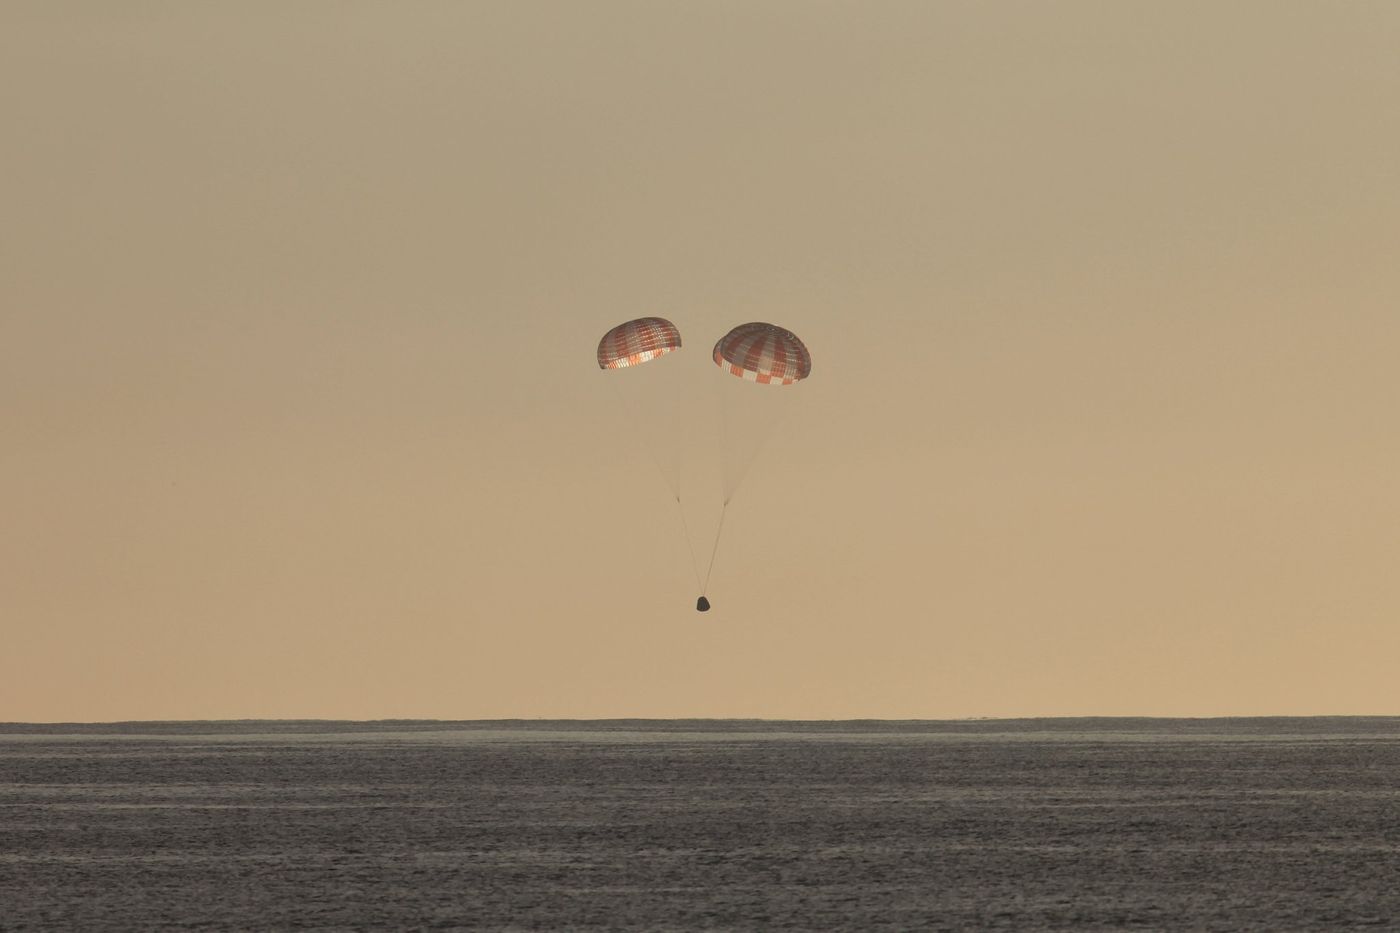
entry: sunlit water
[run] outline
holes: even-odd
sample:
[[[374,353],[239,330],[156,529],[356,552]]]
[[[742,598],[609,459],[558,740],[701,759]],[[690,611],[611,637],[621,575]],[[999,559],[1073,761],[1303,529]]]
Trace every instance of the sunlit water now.
[[[1400,928],[1400,719],[1068,720],[948,723],[247,723],[62,727],[0,726],[0,929],[480,928],[485,929],[1067,929],[1131,927],[1190,930]]]

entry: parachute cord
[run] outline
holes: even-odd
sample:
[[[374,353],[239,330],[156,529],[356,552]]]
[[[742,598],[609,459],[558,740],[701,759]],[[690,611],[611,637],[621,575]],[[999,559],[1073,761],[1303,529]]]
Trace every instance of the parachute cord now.
[[[692,537],[689,528],[680,496],[676,495],[675,500],[690,554],[692,569],[698,586],[703,588],[701,581],[697,558]]]
[[[640,444],[657,470],[665,486],[678,501],[680,496],[679,463],[672,464],[672,470],[668,471],[660,454],[649,440],[646,431],[642,429],[642,418],[640,412],[618,387],[615,379],[605,379],[619,404],[627,413],[627,417],[637,425],[637,435],[640,439]]]
[[[728,499],[726,499],[722,506],[720,518],[710,559],[704,582],[702,586],[702,595],[707,595],[708,587],[710,580],[713,571],[720,539],[724,525],[724,520],[727,513]]]

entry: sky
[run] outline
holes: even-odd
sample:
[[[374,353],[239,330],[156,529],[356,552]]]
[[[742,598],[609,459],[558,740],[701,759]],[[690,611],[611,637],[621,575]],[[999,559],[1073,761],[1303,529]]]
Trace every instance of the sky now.
[[[832,2],[828,0],[106,3],[0,0],[0,611],[0,720],[595,717],[917,718],[1082,715],[1400,714],[1400,366],[1400,5],[1378,2]],[[712,366],[713,341],[744,321],[772,321],[800,335],[814,358],[811,378],[790,388],[748,386]],[[639,409],[594,361],[598,337],[618,322],[653,314],[676,322],[686,346],[655,365]],[[718,524],[718,469],[745,424],[767,440],[728,508],[703,616],[685,531],[703,563]],[[644,438],[673,444],[684,466],[681,510],[648,456]],[[782,420],[756,423],[740,390],[781,394]]]

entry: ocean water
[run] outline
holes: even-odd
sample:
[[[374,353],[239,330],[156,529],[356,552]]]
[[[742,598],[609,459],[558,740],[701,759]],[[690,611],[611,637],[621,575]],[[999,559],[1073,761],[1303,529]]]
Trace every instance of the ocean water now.
[[[810,723],[728,721],[143,723],[92,726],[0,724],[0,930],[487,929],[845,929],[849,930],[1090,929],[1217,930],[1400,929],[1400,718],[1237,720],[1060,720]]]

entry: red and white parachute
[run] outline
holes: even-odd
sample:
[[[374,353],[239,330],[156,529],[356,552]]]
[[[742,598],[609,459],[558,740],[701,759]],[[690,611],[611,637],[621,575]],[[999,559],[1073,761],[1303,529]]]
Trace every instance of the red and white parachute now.
[[[599,342],[597,353],[599,367],[603,369],[618,369],[639,365],[681,348],[682,344],[679,332],[675,325],[666,319],[655,317],[647,317],[626,322],[609,330]]]
[[[763,384],[788,385],[808,377],[811,371],[811,356],[802,341],[790,331],[769,323],[753,322],[735,327],[715,344],[713,358],[716,364],[726,371],[741,378]]]

